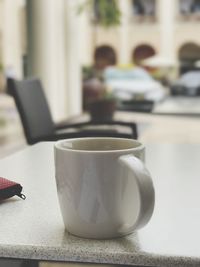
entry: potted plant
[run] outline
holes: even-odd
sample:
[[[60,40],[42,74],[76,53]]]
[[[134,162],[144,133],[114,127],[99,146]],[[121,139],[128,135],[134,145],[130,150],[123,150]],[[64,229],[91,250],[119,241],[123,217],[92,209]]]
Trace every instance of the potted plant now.
[[[118,26],[120,23],[121,13],[116,0],[85,0],[78,8],[78,13],[80,13],[87,9],[93,10],[94,18],[93,20],[94,24],[98,24],[102,26],[107,28],[109,27]]]
[[[88,103],[88,110],[90,114],[91,118],[91,120],[96,121],[107,121],[112,120],[114,113],[116,109],[117,104],[117,100],[116,98],[110,90],[107,89],[109,88],[104,87],[104,88],[99,95],[98,98]]]

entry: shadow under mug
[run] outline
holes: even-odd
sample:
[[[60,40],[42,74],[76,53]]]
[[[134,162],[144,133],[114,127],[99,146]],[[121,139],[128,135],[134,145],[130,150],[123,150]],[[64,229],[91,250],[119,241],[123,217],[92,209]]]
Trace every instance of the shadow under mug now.
[[[55,166],[55,175],[56,179],[58,196],[61,210],[66,229],[71,233],[80,237],[89,238],[104,239],[118,237],[131,233],[147,224],[153,214],[155,196],[153,184],[150,174],[144,164],[145,149],[142,143],[132,139],[110,138],[80,138],[57,141],[54,146]]]

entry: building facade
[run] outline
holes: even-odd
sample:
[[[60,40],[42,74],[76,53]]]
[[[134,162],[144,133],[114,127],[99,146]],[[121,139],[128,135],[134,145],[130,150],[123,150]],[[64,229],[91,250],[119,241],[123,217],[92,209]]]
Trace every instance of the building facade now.
[[[161,55],[169,59],[181,61],[186,68],[194,65],[196,61],[200,60],[200,21],[200,0],[117,0],[121,13],[121,25],[107,29],[95,23],[93,9],[79,14],[77,10],[78,5],[86,0],[0,0],[0,74],[22,78],[27,75],[38,76],[43,82],[49,102],[55,118],[59,118],[77,114],[81,112],[82,94],[80,70],[82,66],[90,66],[94,64],[94,52],[101,46],[111,47],[116,55],[116,64],[123,64],[136,63],[142,59],[149,57],[155,54]],[[27,54],[31,61],[27,62]]]
[[[116,54],[118,64],[125,64],[132,63],[143,57],[145,58],[154,54],[160,54],[173,59],[185,61],[193,61],[200,58],[200,36],[198,33],[200,30],[200,0],[117,0],[122,15],[120,26],[109,28],[111,29],[104,28],[93,23],[94,14],[89,10],[79,15],[79,33],[81,41],[79,46],[80,50],[81,65],[89,65],[93,64],[93,57],[95,49],[100,46],[105,45],[112,47]],[[26,71],[27,37],[26,8],[27,4],[33,0],[0,0],[0,63],[8,73],[12,67],[13,71],[17,76],[22,77]],[[75,4],[71,5],[68,3],[72,2],[77,4],[84,1],[67,0],[69,8],[75,9]],[[44,4],[40,4],[45,10],[45,0],[41,0]],[[71,33],[70,39],[72,35],[77,33]]]
[[[140,59],[156,54],[162,55],[171,59],[185,62],[186,61],[192,61],[200,59],[200,36],[198,33],[200,29],[200,0],[118,0],[122,16],[120,26],[115,28],[107,29],[94,24],[89,13],[85,15],[85,23],[81,24],[85,32],[87,45],[87,55],[82,50],[83,58],[83,64],[92,64],[93,60],[93,55],[96,48],[103,45],[110,45],[116,53],[119,64],[125,64],[132,63]]]

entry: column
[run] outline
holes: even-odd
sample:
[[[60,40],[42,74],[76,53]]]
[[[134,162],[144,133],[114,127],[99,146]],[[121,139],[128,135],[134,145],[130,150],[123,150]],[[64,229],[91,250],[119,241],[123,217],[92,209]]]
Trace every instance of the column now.
[[[89,66],[93,64],[93,54],[94,50],[93,37],[94,32],[92,28],[91,17],[91,11],[89,10],[84,10],[83,12],[79,14],[79,24],[80,28],[79,29],[79,37],[78,37],[80,41],[79,43],[80,53],[80,57],[81,65],[84,66]],[[85,3],[85,0],[79,0],[80,5],[81,4]]]
[[[24,2],[20,0],[6,0],[2,2],[2,16],[1,20],[3,25],[2,30],[2,62],[4,69],[4,73],[9,72],[9,74],[18,78],[22,78],[23,74],[23,63],[22,59],[23,55],[22,36],[21,18]]]
[[[131,62],[131,55],[129,49],[129,29],[130,13],[131,9],[130,4],[132,3],[128,0],[120,0],[119,2],[119,6],[121,13],[121,24],[119,27],[119,40],[120,44],[119,57],[119,63],[122,64],[127,64]]]
[[[160,52],[163,56],[168,57],[172,59],[175,57],[174,45],[175,31],[174,26],[175,28],[175,7],[176,1],[172,0],[160,0],[159,12],[160,26],[160,35],[161,41],[160,48],[161,46]]]
[[[78,53],[76,48],[79,44],[77,43],[72,44],[73,35],[76,35],[76,30],[73,32],[68,30],[69,26],[71,22],[70,18],[66,18],[67,14],[66,2],[74,2],[76,1],[54,0],[27,0],[28,48],[28,55],[29,75],[38,77],[41,79],[46,92],[54,120],[59,120],[67,117],[71,115],[75,115],[81,111],[80,102],[80,98],[81,91],[79,86],[80,82],[80,72],[76,62]],[[74,55],[74,61],[72,59]]]
[[[66,2],[65,0],[66,19],[65,23],[66,27],[66,49],[67,71],[67,85],[68,91],[67,96],[68,102],[68,113],[70,116],[80,114],[82,110],[82,94],[81,71],[80,48],[85,42],[87,42],[84,38],[84,36],[80,35],[80,16],[77,12],[80,1],[76,0],[71,1],[67,0]],[[87,51],[84,52],[87,53]]]

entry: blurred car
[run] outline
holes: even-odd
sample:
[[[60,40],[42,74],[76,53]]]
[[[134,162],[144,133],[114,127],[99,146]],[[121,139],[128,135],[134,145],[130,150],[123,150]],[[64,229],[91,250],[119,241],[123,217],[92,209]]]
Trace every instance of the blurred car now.
[[[200,71],[189,71],[181,76],[178,80],[171,85],[171,94],[174,95],[182,95],[193,96],[200,95]]]
[[[121,100],[142,99],[155,101],[156,102],[161,100],[166,96],[166,91],[164,87],[159,82],[152,78],[150,74],[146,70],[142,68],[121,69],[116,67],[107,67],[104,72],[104,80],[106,84],[117,98]]]

